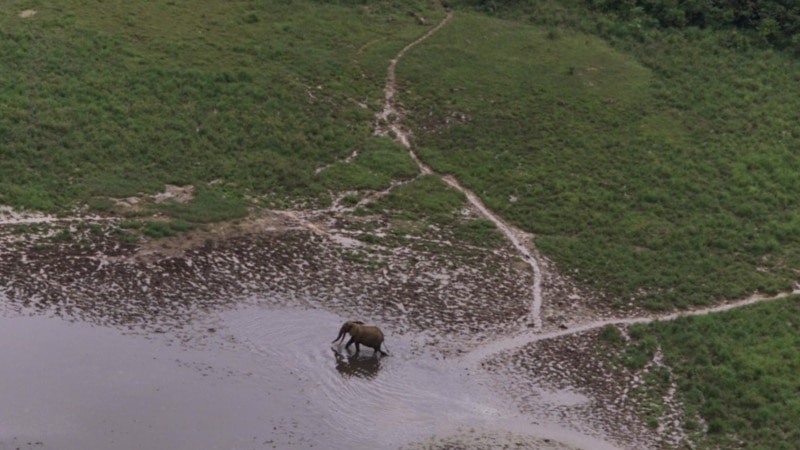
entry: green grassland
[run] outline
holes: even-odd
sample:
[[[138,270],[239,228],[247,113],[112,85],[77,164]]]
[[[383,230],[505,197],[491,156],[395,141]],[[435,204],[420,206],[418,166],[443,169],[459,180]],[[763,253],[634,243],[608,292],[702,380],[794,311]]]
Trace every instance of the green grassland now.
[[[681,2],[594,0],[450,1],[456,15],[446,27],[406,54],[397,67],[398,95],[419,156],[437,172],[453,174],[503,218],[536,235],[536,247],[567,273],[606,294],[609,304],[671,309],[790,289],[800,276],[800,66],[788,14],[778,8],[754,22],[732,2],[716,2],[701,11],[681,11]],[[416,11],[434,23],[446,15],[440,4],[430,1],[184,1],[8,0],[0,12],[0,205],[59,212],[85,205],[96,211],[116,213],[114,198],[161,192],[166,184],[195,185],[197,196],[188,204],[167,203],[151,206],[174,220],[167,224],[133,216],[123,225],[125,239],[135,239],[133,231],[153,237],[174,235],[204,223],[243,217],[249,208],[330,203],[332,193],[347,193],[343,200],[355,206],[368,190],[388,188],[393,180],[412,180],[355,212],[389,214],[400,243],[406,234],[434,226],[469,244],[496,245],[503,241],[490,222],[456,220],[465,198],[433,176],[421,176],[404,148],[389,139],[373,136],[374,113],[380,109],[386,66],[401,48],[427,31],[409,11]],[[622,359],[635,368],[659,345],[672,369],[691,420],[697,412],[709,426],[702,447],[787,448],[798,439],[798,301],[791,299],[725,313],[633,328],[634,343],[621,351]],[[25,9],[37,10],[33,17],[19,17]]]
[[[720,31],[655,27],[642,16],[621,19],[573,2],[519,2],[490,7],[483,2],[457,4],[456,19],[404,57],[398,67],[399,93],[421,157],[437,171],[454,174],[500,215],[537,235],[536,245],[566,270],[607,294],[610,302],[668,309],[790,288],[800,264],[800,196],[800,157],[797,152],[797,57]],[[161,191],[165,183],[196,185],[202,193],[192,206],[167,205],[160,210],[176,219],[200,223],[243,216],[250,204],[278,207],[297,200],[327,203],[329,192],[386,188],[392,179],[411,180],[418,172],[400,145],[372,134],[373,113],[379,108],[387,62],[400,48],[426,31],[407,11],[416,10],[434,22],[445,14],[434,2],[263,2],[240,0],[228,2],[9,2],[0,18],[0,204],[57,211],[82,203],[102,212],[115,210],[109,198]],[[409,211],[415,218],[442,217],[430,212]],[[37,15],[23,19],[18,12],[33,8]],[[356,150],[358,156],[348,164],[343,161]],[[422,201],[402,203],[413,210]]]
[[[414,176],[413,164],[400,146],[373,138],[371,124],[383,84],[387,61],[401,46],[424,31],[406,11],[418,10],[433,18],[445,14],[426,3],[406,3],[402,9],[386,4],[347,6],[320,2],[198,1],[71,1],[7,1],[0,13],[0,197],[0,204],[56,211],[98,197],[121,197],[161,191],[165,183],[205,185],[215,180],[234,202],[244,194],[277,202],[290,197],[316,197],[331,189],[385,186],[394,176]],[[355,150],[373,150],[352,163],[356,170],[344,177],[316,177],[315,170],[348,156]],[[23,19],[18,12],[34,8],[37,14]]]
[[[398,65],[398,78],[404,83],[399,95],[414,124],[420,156],[437,171],[454,174],[502,216],[537,235],[536,244],[543,252],[620,303],[633,302],[657,309],[707,304],[716,300],[789,289],[800,265],[800,167],[797,80],[800,64],[795,56],[769,48],[722,45],[727,37],[705,30],[650,29],[646,32],[587,32],[603,28],[604,15],[593,19],[568,10],[560,21],[574,26],[555,26],[556,5],[546,14],[547,2],[519,2],[540,7],[531,17],[515,9],[491,19],[482,12],[463,12],[419,49],[415,49]]]
[[[800,433],[797,426],[800,421],[800,298],[796,296],[771,303],[755,305],[710,315],[689,317],[631,327],[632,342],[620,348],[621,341],[605,329],[603,334],[606,345],[615,345],[619,348],[622,363],[630,368],[640,368],[658,347],[662,350],[665,363],[672,368],[672,373],[662,371],[646,377],[647,385],[642,391],[643,403],[651,405],[654,412],[658,412],[670,382],[675,382],[684,404],[686,429],[702,448],[789,450],[796,448]]]

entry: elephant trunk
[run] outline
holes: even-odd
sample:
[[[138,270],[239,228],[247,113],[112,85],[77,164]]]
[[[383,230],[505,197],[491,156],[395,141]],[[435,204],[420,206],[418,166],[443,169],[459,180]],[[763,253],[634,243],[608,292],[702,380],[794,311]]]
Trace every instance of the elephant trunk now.
[[[332,343],[336,343],[337,341],[341,341],[343,340],[345,336],[345,332],[342,330],[337,337],[337,338],[332,341]]]

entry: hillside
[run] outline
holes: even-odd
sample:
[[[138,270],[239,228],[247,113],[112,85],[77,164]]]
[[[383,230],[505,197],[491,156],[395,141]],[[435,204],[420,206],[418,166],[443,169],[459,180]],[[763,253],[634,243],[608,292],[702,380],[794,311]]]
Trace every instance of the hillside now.
[[[796,54],[794,8],[777,1],[760,4],[760,11],[744,11],[734,1],[696,9],[667,2],[567,1],[491,2],[487,1],[413,2],[354,1],[102,2],[67,1],[7,2],[0,23],[0,205],[63,216],[92,214],[111,222],[102,232],[103,247],[147,245],[164,236],[212,248],[217,230],[248,223],[265,214],[325,211],[327,221],[381,251],[335,253],[367,273],[380,267],[382,248],[419,250],[446,268],[446,254],[484,271],[504,273],[493,260],[526,259],[507,244],[509,235],[531,236],[532,248],[553,276],[545,279],[545,328],[602,317],[690,310],[762,294],[790,293],[800,282],[800,126],[800,60]],[[776,448],[794,435],[782,417],[798,417],[796,403],[777,401],[767,393],[774,388],[788,398],[798,391],[797,371],[771,368],[800,361],[796,324],[770,321],[771,316],[794,317],[796,297],[743,312],[634,327],[625,345],[612,330],[588,338],[619,357],[618,369],[638,371],[659,355],[670,368],[649,379],[652,390],[641,395],[646,403],[672,384],[687,405],[683,421],[698,447]],[[690,358],[691,351],[718,353],[732,373],[694,380],[716,357]],[[60,230],[53,249],[72,241],[81,256],[91,230]],[[525,305],[515,304],[492,320],[492,327],[526,323]],[[393,117],[385,117],[387,64],[397,62]],[[398,52],[452,14],[447,24],[398,58]],[[379,134],[393,125],[402,129],[412,152],[396,140]],[[509,233],[470,199],[469,192],[513,230]],[[737,403],[721,394],[735,384],[745,401]],[[749,367],[747,360],[757,352],[769,370]],[[471,329],[482,327],[478,312],[469,317]],[[504,285],[486,292],[523,291]],[[535,310],[532,327],[538,332],[542,321]],[[14,234],[42,231],[20,226]],[[644,420],[658,415],[642,409]],[[464,333],[455,320],[453,333]]]

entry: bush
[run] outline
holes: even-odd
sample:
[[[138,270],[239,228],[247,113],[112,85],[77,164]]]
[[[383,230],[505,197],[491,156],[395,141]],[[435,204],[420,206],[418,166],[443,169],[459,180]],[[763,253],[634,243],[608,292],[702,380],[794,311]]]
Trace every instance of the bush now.
[[[623,336],[616,326],[610,324],[604,326],[601,330],[600,334],[600,338],[604,341],[610,344],[615,345],[620,345],[625,341]]]

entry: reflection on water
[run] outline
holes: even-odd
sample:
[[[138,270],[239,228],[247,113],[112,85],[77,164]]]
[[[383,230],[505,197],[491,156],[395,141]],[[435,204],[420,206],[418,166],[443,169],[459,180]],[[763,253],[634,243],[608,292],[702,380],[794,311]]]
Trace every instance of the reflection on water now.
[[[492,433],[542,437],[541,445],[523,447],[542,449],[583,448],[596,450],[616,448],[606,442],[566,430],[555,424],[542,426],[519,414],[517,408],[504,402],[489,388],[495,380],[484,378],[484,374],[465,371],[464,366],[436,355],[413,351],[416,347],[409,337],[393,333],[392,329],[380,324],[392,345],[392,357],[382,357],[366,351],[356,355],[346,351],[341,345],[330,348],[329,333],[340,328],[341,318],[322,310],[243,310],[226,315],[225,325],[235,341],[240,343],[265,363],[278,359],[286,363],[288,368],[303,374],[303,386],[315,386],[309,400],[312,408],[324,416],[324,425],[316,429],[331,430],[324,442],[324,448],[367,448],[396,449],[437,436],[459,435],[464,430],[487,430]],[[299,350],[298,342],[311,343],[312,353]],[[330,354],[332,350],[334,367],[330,366]],[[304,420],[302,425],[313,426],[311,422]]]
[[[367,356],[346,353],[342,353],[335,348],[331,348],[335,358],[336,370],[344,377],[357,377],[371,379],[376,377],[381,367],[381,357],[376,354]]]
[[[395,449],[436,436],[454,436],[464,429],[510,432],[569,442],[574,447],[598,449],[611,448],[606,443],[554,427],[535,425],[484,387],[487,380],[463,371],[463,367],[412,353],[413,343],[387,329],[392,339],[393,357],[333,352],[331,359],[330,334],[338,329],[342,318],[321,310],[267,310],[251,308],[224,314],[199,323],[180,340],[164,336],[126,336],[113,329],[66,323],[57,319],[0,316],[0,386],[7,387],[0,406],[0,450],[22,440],[43,443],[38,450],[107,450],[139,448],[168,449],[334,449],[368,448]]]

